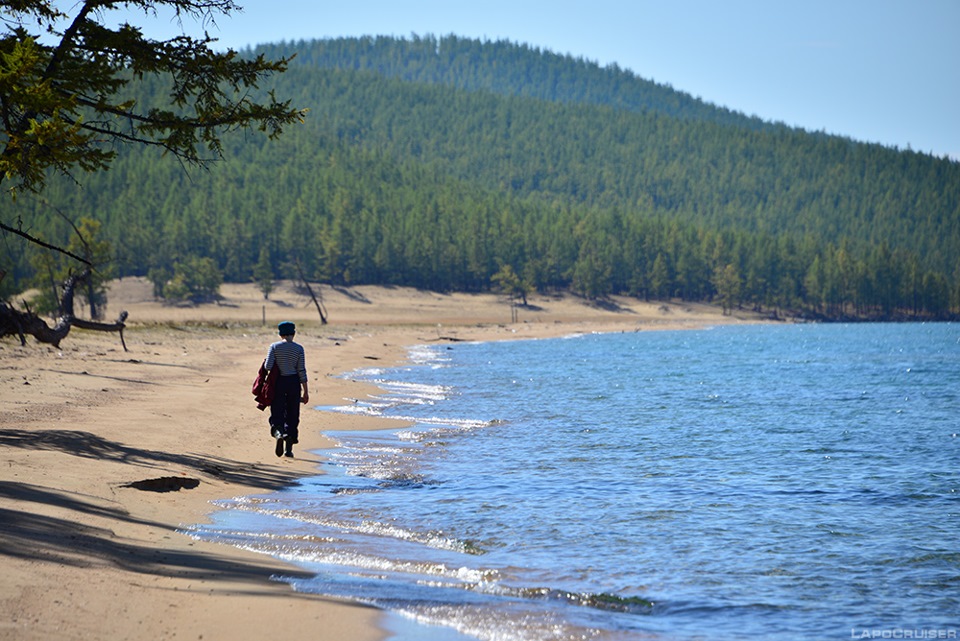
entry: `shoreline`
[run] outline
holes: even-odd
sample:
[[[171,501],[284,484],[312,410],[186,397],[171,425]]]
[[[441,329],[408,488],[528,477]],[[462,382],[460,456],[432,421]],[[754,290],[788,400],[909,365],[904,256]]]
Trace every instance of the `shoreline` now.
[[[395,424],[387,419],[320,412],[305,414],[295,460],[275,458],[264,413],[258,412],[249,389],[279,320],[297,321],[311,381],[311,407],[342,404],[345,398],[363,398],[374,389],[342,376],[365,366],[392,367],[404,363],[411,345],[440,341],[479,341],[554,337],[578,333],[672,329],[764,321],[756,316],[726,317],[706,306],[669,306],[618,299],[602,309],[568,297],[533,297],[514,324],[511,307],[493,295],[439,294],[399,288],[323,289],[332,323],[321,326],[310,300],[281,285],[268,302],[252,285],[224,285],[225,302],[193,308],[169,308],[152,301],[145,281],[127,278],[112,288],[107,318],[124,308],[130,312],[124,353],[116,335],[74,330],[58,349],[31,342],[23,349],[16,340],[0,341],[0,524],[0,562],[5,579],[0,584],[0,639],[93,638],[142,639],[254,639],[277,635],[288,638],[384,640],[380,610],[354,603],[296,592],[273,575],[295,576],[304,572],[269,556],[193,539],[179,528],[208,521],[213,500],[269,492],[323,472],[315,452],[332,446],[323,430],[379,429]],[[183,489],[163,492],[136,489],[142,483]]]

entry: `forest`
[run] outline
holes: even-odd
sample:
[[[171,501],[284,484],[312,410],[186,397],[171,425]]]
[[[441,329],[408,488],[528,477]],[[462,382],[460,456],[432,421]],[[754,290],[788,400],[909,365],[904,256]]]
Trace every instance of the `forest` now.
[[[298,277],[339,285],[366,284],[404,285],[440,291],[570,291],[594,300],[616,293],[648,299],[702,301],[821,319],[947,319],[960,315],[960,162],[770,123],[712,105],[623,69],[508,42],[414,36],[410,38],[355,38],[279,43],[243,52],[278,57],[296,54],[290,68],[267,88],[309,111],[305,122],[275,140],[246,131],[223,138],[223,157],[208,170],[189,169],[149,148],[122,152],[108,171],[74,176],[75,181],[51,176],[42,197],[23,196],[8,204],[39,238],[66,245],[79,224],[97,241],[101,276],[149,276],[159,296],[173,299],[216,296],[216,283]],[[29,286],[44,285],[65,265],[26,244],[4,236],[0,241],[3,299]],[[147,77],[132,98],[150,104],[164,80]]]

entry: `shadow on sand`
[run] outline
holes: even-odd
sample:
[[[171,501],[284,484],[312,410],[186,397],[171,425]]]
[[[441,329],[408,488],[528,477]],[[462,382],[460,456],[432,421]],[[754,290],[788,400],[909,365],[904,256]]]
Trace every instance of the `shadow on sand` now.
[[[171,465],[180,465],[217,478],[225,482],[240,484],[267,491],[277,490],[295,481],[299,475],[274,469],[266,469],[251,463],[192,453],[172,453],[134,447],[106,439],[88,432],[72,430],[46,430],[36,431],[13,429],[0,429],[0,446],[23,449],[56,451],[80,457],[113,461],[146,467],[162,468]]]
[[[109,527],[110,522],[128,522],[174,533],[176,527],[134,517],[118,504],[95,496],[3,480],[0,484],[0,499],[8,506],[0,508],[0,556],[34,561],[59,563],[77,567],[112,567],[143,574],[202,580],[266,582],[278,572],[290,577],[311,576],[294,570],[280,569],[273,560],[265,557],[262,563],[241,561],[212,553],[139,544],[134,540],[118,537]],[[0,445],[12,448],[59,451],[76,456],[119,461],[147,467],[157,467],[175,464],[194,469],[200,475],[214,476],[221,480],[267,491],[275,490],[294,482],[296,475],[278,470],[264,470],[253,464],[187,453],[175,454],[132,447],[104,439],[88,432],[65,430],[36,431],[0,429]],[[106,527],[89,525],[93,519],[106,519]],[[274,590],[263,590],[264,594],[284,594]]]

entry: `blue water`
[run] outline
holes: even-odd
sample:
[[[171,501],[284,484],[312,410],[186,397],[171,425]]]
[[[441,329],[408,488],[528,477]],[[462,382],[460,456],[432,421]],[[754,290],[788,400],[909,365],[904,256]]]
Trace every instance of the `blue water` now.
[[[297,590],[349,597],[390,611],[394,640],[755,639],[850,639],[872,634],[959,634],[960,611],[960,327],[954,324],[748,326],[581,336],[563,339],[417,347],[407,368],[353,372],[350,377],[380,384],[383,395],[326,411],[369,413],[399,418],[397,430],[332,433],[339,443],[321,475],[277,494],[224,501],[212,525],[196,527],[195,535],[273,554],[317,573],[314,579],[294,581]]]

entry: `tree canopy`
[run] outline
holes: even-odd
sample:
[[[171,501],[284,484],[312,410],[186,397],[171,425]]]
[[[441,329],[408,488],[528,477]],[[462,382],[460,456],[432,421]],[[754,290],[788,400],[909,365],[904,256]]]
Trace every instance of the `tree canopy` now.
[[[202,164],[222,154],[220,136],[231,129],[254,126],[275,137],[286,125],[301,119],[303,113],[269,93],[262,101],[253,100],[250,92],[268,75],[285,70],[289,59],[268,60],[263,56],[240,56],[234,51],[216,52],[210,35],[197,38],[185,34],[164,41],[146,38],[139,27],[126,23],[111,28],[106,18],[118,6],[141,8],[146,18],[159,7],[170,7],[179,18],[209,21],[241,9],[233,0],[86,0],[74,3],[59,3],[48,0],[1,0],[3,32],[0,36],[0,181],[9,191],[43,191],[49,170],[72,177],[78,171],[105,170],[116,155],[118,146],[129,144],[157,147],[187,163]],[[165,99],[144,105],[136,100],[137,84],[147,77],[166,81]]]

